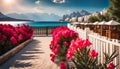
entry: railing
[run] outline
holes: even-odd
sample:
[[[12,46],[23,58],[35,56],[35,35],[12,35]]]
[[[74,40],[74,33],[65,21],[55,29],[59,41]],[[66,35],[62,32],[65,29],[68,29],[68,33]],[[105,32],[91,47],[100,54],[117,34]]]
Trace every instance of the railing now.
[[[120,44],[118,40],[114,39],[109,39],[105,37],[97,35],[89,34],[88,35],[88,39],[92,42],[92,46],[91,47],[96,50],[99,54],[99,56],[98,61],[102,63],[105,61],[104,58],[103,52],[104,53],[105,52],[109,54],[110,56],[116,49],[116,52],[118,55],[119,56],[115,58],[114,63],[117,64],[115,65],[120,64],[120,59],[119,61],[120,57],[120,51],[119,53],[120,48]],[[117,68],[118,69],[120,68],[120,65],[118,65]]]
[[[98,61],[102,63],[106,60],[104,60],[104,56],[103,52],[105,52],[109,54],[109,55],[113,53],[113,51],[115,51],[116,50],[118,55],[113,62],[117,65],[118,64],[119,64],[116,68],[116,69],[120,69],[120,40],[116,39],[111,39],[104,36],[100,36],[99,34],[95,33],[88,28],[83,29],[85,30],[78,28],[80,27],[76,27],[75,25],[68,24],[68,27],[73,30],[77,32],[78,32],[78,33],[80,37],[81,38],[85,39],[89,39],[92,43],[92,47],[91,45],[92,49],[95,49],[99,54],[99,56]]]
[[[58,26],[46,26],[48,27],[44,26],[34,26],[32,27],[34,31],[34,35],[32,36],[51,36],[52,29],[53,29]]]

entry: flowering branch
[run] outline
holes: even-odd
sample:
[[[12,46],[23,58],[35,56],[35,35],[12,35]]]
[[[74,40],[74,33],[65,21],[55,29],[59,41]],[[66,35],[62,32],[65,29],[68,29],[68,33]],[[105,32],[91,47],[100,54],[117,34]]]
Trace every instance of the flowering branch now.
[[[115,65],[111,62],[115,59],[114,58],[118,56],[118,54],[116,54],[116,51],[114,52],[109,56],[108,54],[104,53],[105,58],[105,62],[103,63],[99,63],[98,60],[98,54],[95,50],[91,50],[90,45],[92,44],[88,41],[90,40],[83,40],[79,38],[75,39],[77,40],[72,40],[69,49],[68,47],[68,51],[66,57],[67,59],[71,59],[75,64],[77,69],[114,69],[115,67]]]

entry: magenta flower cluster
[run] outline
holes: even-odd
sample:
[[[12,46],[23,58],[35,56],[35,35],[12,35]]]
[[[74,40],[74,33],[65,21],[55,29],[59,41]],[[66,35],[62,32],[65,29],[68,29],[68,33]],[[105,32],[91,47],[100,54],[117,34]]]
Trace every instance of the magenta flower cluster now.
[[[19,25],[15,27],[9,24],[0,24],[0,55],[1,55],[12,48],[16,46],[22,42],[23,42],[28,39],[32,37],[33,33],[33,29],[27,25],[25,25],[19,26]]]
[[[72,59],[74,55],[75,52],[79,50],[80,52],[84,52],[84,49],[82,48],[88,47],[92,44],[91,43],[88,39],[84,40],[83,40],[79,38],[75,39],[77,40],[72,40],[69,48],[68,49],[66,57],[68,59]],[[93,58],[98,56],[98,54],[95,50],[91,50],[91,53],[90,51],[89,56]]]
[[[51,41],[50,48],[52,50],[53,54],[49,55],[51,56],[51,60],[54,61],[55,56],[56,57],[61,60],[65,60],[66,59],[65,56],[67,52],[67,50],[69,47],[71,40],[76,38],[77,36],[78,38],[78,34],[72,30],[71,30],[65,26],[62,26],[58,27],[52,30],[52,32],[53,40]]]
[[[72,60],[73,60],[77,67],[77,69],[81,69],[82,68],[83,69],[85,67],[83,66],[84,64],[87,65],[87,64],[85,63],[88,63],[88,66],[88,68],[92,69],[96,67],[98,69],[99,69],[101,65],[107,65],[102,67],[104,68],[101,67],[101,69],[114,69],[115,67],[115,66],[112,62],[114,60],[109,61],[111,62],[106,63],[107,61],[104,63],[106,64],[99,64],[99,62],[97,62],[98,54],[93,48],[92,51],[90,47],[92,43],[87,39],[85,40],[83,40],[78,37],[78,38],[75,39],[77,40],[72,40],[67,52],[66,58]],[[86,67],[85,69],[87,68],[87,66]],[[85,59],[86,58],[88,59]]]

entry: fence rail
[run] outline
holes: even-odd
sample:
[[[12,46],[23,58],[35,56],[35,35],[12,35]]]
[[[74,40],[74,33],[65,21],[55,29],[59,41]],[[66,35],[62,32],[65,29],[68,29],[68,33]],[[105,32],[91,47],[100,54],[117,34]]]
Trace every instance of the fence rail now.
[[[78,33],[80,37],[81,38],[85,39],[89,39],[92,43],[92,47],[91,45],[92,49],[95,49],[99,54],[98,61],[102,63],[106,60],[104,60],[104,56],[103,52],[105,52],[109,54],[110,56],[113,52],[114,51],[116,50],[116,52],[118,55],[113,62],[114,63],[117,65],[118,64],[119,64],[116,68],[116,69],[120,69],[120,40],[116,39],[111,39],[104,36],[98,35],[100,34],[95,33],[88,28],[83,29],[85,30],[78,28],[80,27],[76,27],[75,25],[68,24],[68,27],[73,30],[77,32],[78,32]]]
[[[53,29],[58,26],[44,26],[46,27],[42,26],[34,26],[36,27],[32,27],[34,31],[34,35],[32,36],[51,36],[52,29]]]

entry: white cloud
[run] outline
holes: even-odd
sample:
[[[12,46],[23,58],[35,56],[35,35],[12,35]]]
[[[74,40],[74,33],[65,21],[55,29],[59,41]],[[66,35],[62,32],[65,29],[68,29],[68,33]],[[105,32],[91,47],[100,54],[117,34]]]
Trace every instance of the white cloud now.
[[[70,13],[71,13],[71,10],[68,10],[65,12]]]
[[[64,0],[53,0],[54,3],[60,3],[61,4],[67,2]]]
[[[40,4],[40,0],[36,0],[38,1],[35,1],[35,4]]]
[[[43,13],[45,11],[43,7],[36,6],[32,6],[32,5],[26,3],[24,4],[20,2],[16,1],[16,3],[15,3],[13,7],[13,5],[7,6],[3,3],[0,1],[0,12],[4,12],[5,14],[14,13],[34,13],[38,12]],[[41,2],[38,0],[34,3],[37,4]]]
[[[16,1],[16,5],[15,3],[13,7],[13,4],[12,6],[8,6],[2,5],[1,1],[0,4],[0,12],[4,12],[4,14],[17,13],[21,14],[22,13],[43,13],[52,14],[53,13],[60,16],[64,14],[63,13],[65,12],[61,11],[61,9],[48,6],[42,6],[41,2],[42,4],[42,1],[38,0],[34,3],[36,4],[41,3],[38,5],[33,6],[27,3],[24,4],[20,2]],[[61,1],[60,3],[62,3]]]
[[[35,7],[32,9],[36,12],[41,13],[45,13],[46,10],[44,8],[40,7]]]

